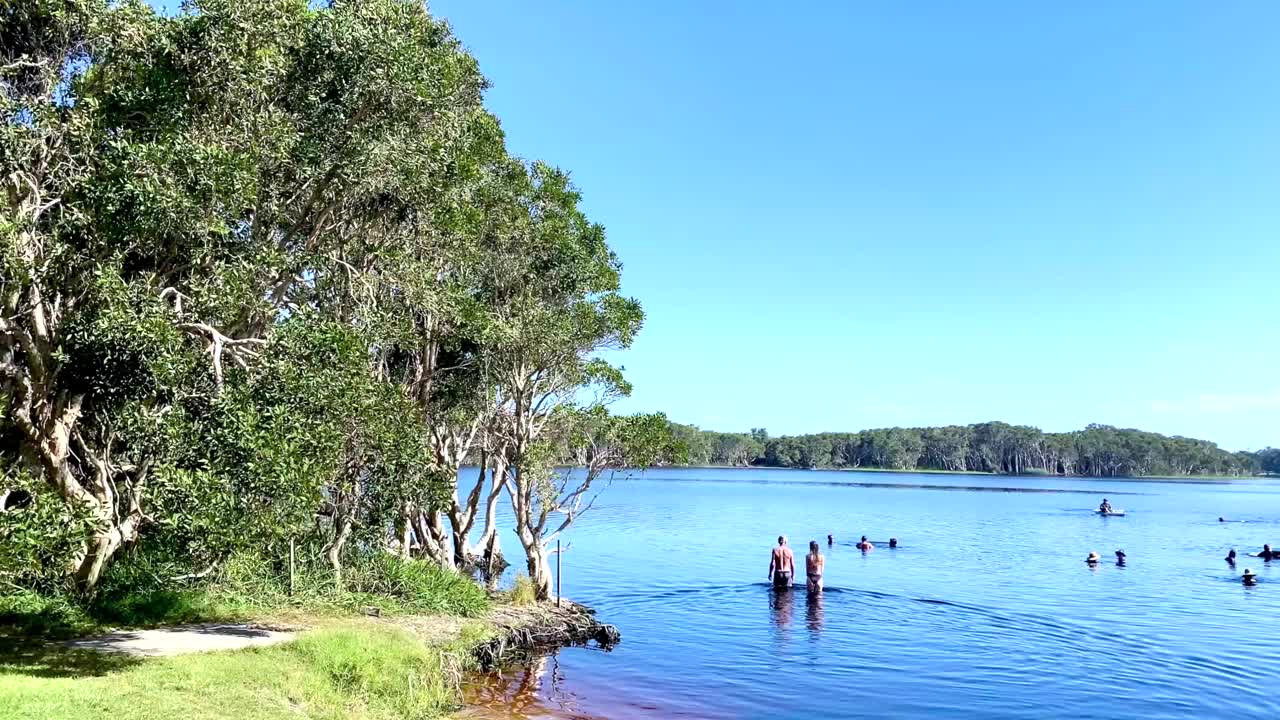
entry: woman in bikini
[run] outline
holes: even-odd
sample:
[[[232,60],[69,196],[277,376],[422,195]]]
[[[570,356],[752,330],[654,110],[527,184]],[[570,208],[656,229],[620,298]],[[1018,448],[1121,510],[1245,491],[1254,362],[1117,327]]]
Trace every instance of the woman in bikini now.
[[[807,588],[810,593],[822,591],[822,577],[825,565],[825,559],[820,553],[817,541],[810,541],[810,551],[806,558]]]

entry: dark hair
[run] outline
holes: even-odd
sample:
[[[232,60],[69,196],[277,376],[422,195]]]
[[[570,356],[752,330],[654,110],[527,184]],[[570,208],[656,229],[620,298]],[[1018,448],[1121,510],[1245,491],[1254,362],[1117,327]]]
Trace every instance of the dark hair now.
[[[810,550],[815,553],[819,553],[819,546],[817,541],[811,541],[809,545],[810,545]]]
[[[864,534],[862,537],[861,535],[861,540],[865,542],[867,539],[867,538]]]
[[[785,539],[785,536],[780,535],[777,540],[779,544],[783,543]]]

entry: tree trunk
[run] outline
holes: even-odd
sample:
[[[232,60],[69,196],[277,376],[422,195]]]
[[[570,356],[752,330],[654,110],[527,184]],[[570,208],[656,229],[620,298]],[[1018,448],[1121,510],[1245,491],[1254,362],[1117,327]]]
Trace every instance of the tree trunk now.
[[[541,540],[529,532],[521,532],[519,534],[526,556],[528,575],[534,586],[537,600],[542,601],[550,599],[552,594],[552,575],[547,557],[546,549]]]
[[[417,538],[423,554],[429,560],[444,568],[454,568],[453,546],[441,522],[441,513],[433,511],[418,511],[414,518],[414,533]]]
[[[342,570],[341,557],[342,551],[352,531],[352,521],[343,514],[335,514],[334,525],[334,538],[326,550],[326,556],[334,572],[335,584],[338,590],[342,590]]]

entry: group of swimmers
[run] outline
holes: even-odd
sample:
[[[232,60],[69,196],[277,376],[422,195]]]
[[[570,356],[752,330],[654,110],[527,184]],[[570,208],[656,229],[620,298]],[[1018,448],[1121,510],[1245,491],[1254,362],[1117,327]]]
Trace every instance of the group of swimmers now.
[[[789,589],[792,585],[795,572],[794,556],[787,542],[786,536],[779,535],[778,544],[772,551],[769,566],[769,580],[775,589]],[[810,541],[809,546],[810,553],[806,556],[806,587],[809,592],[820,592],[822,588],[822,579],[825,567],[825,557],[821,554],[818,541]],[[874,544],[864,534],[855,547],[864,553],[874,550]],[[897,538],[891,538],[888,544],[890,548],[898,548]],[[834,537],[829,533],[827,537],[828,546],[834,546]]]
[[[1264,544],[1263,548],[1256,556],[1265,562],[1269,562],[1273,559],[1280,559],[1280,551],[1273,551],[1269,544]],[[1247,567],[1242,574],[1242,581],[1244,585],[1252,586],[1257,584],[1257,574]],[[1090,552],[1085,562],[1092,567],[1100,563],[1102,558],[1095,552]],[[1235,567],[1237,555],[1236,549],[1231,548],[1225,560],[1231,567]],[[1099,512],[1105,514],[1113,513],[1112,507],[1105,497],[1099,508]],[[1125,566],[1126,555],[1123,550],[1115,550],[1117,566]],[[1226,522],[1225,518],[1219,517],[1218,522]]]
[[[1273,559],[1280,559],[1280,552],[1273,551],[1269,544],[1264,544],[1263,548],[1256,556],[1265,562],[1269,562]],[[1242,575],[1242,584],[1252,586],[1257,584],[1257,575],[1250,569],[1246,568]],[[1237,555],[1236,551],[1233,547],[1225,558],[1225,560],[1230,566],[1235,567]]]

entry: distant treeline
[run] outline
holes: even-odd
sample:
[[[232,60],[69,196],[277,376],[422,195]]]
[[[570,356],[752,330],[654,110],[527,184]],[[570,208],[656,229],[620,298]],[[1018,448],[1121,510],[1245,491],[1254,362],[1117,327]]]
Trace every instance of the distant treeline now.
[[[764,428],[756,428],[747,433],[726,433],[702,430],[695,426],[673,424],[673,432],[687,445],[690,464],[770,467],[969,471],[1006,474],[1041,473],[1097,477],[1211,475],[1237,476],[1280,473],[1280,449],[1269,448],[1258,452],[1229,452],[1208,441],[1095,424],[1071,433],[1046,433],[1034,427],[992,422],[961,426],[871,429],[853,433],[825,433],[771,438]]]

